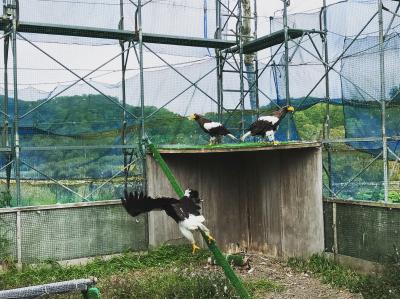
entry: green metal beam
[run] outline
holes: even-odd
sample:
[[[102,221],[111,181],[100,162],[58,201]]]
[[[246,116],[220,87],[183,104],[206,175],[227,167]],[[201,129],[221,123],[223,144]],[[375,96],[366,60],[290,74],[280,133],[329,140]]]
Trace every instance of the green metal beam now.
[[[244,44],[243,47],[243,53],[246,54],[253,53],[277,45],[281,44],[285,41],[285,37],[284,30],[280,30],[273,33],[256,39]],[[307,32],[312,33],[322,33],[319,31],[311,30],[293,29],[289,29],[288,32],[290,39],[295,39],[300,37]],[[235,46],[229,50],[233,52],[237,52],[239,47]]]
[[[32,33],[54,35],[96,38],[127,41],[138,41],[138,34],[134,31],[114,29],[99,28],[67,25],[62,25],[43,23],[36,23],[19,21],[17,28],[17,31],[21,33]],[[229,48],[235,45],[236,43],[232,41],[227,41],[215,39],[210,39],[191,37],[178,36],[147,33],[143,33],[143,42],[148,43],[163,44],[184,46],[199,47],[223,49]],[[0,30],[4,30],[9,23],[9,21],[4,19],[0,19]]]

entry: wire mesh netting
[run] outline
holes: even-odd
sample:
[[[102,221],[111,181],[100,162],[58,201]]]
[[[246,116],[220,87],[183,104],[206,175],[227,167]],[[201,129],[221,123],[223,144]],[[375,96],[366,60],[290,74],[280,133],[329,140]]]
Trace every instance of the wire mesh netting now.
[[[94,205],[65,207],[61,208],[24,210],[19,213],[15,212],[0,213],[0,244],[1,248],[0,263],[7,259],[18,260],[18,250],[20,255],[19,261],[23,263],[36,263],[48,260],[65,260],[118,253],[130,250],[138,251],[147,249],[147,230],[146,217],[142,215],[134,218],[127,214],[121,206],[113,202]]]
[[[394,209],[353,204],[346,204],[336,204],[336,225],[337,229],[336,234],[338,248],[337,253],[344,255],[382,263],[387,262],[388,258],[396,253],[396,248],[398,248],[399,232],[399,209]],[[334,252],[334,242],[333,219],[333,203],[329,202],[324,202],[325,240],[325,250],[329,252]]]
[[[78,292],[86,291],[96,283],[91,279],[76,279],[74,280],[66,281],[37,286],[28,287],[10,290],[0,291],[0,298],[8,299],[13,298],[37,298],[51,294],[60,294],[74,291]]]

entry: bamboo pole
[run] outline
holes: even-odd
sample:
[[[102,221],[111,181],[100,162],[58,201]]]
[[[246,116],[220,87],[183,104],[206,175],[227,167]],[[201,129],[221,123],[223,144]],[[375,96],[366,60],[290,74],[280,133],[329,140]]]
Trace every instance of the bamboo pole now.
[[[203,231],[199,230],[207,244],[209,249],[213,254],[218,265],[222,267],[225,274],[233,286],[236,290],[240,298],[251,298],[240,279],[238,278],[233,270],[214,241],[209,242],[207,235]],[[174,176],[165,161],[160,154],[155,145],[148,141],[147,145],[152,154],[154,159],[158,163],[161,168],[177,194],[179,198],[184,197],[184,192]]]

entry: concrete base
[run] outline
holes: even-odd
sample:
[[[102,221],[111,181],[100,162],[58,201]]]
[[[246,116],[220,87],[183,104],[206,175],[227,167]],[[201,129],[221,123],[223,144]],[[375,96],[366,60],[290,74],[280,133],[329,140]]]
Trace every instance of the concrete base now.
[[[203,201],[203,213],[206,219],[206,224],[210,229],[218,244],[225,251],[238,246],[249,251],[261,252],[275,256],[298,256],[307,257],[314,253],[322,252],[324,248],[322,197],[322,163],[320,146],[314,144],[307,147],[302,144],[300,148],[280,146],[266,149],[258,148],[253,151],[240,149],[215,152],[210,151],[188,152],[182,150],[160,152],[183,188],[190,188],[198,190]],[[171,240],[180,240],[183,236],[179,233],[176,223],[163,212],[152,212],[149,216],[149,246],[157,246]],[[176,196],[160,167],[149,154],[147,161],[148,193],[152,196]]]

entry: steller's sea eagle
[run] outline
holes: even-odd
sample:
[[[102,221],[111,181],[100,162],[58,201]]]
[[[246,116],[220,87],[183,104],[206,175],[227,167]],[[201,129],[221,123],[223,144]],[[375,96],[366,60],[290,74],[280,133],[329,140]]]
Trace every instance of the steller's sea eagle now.
[[[142,193],[129,193],[125,189],[125,198],[121,198],[122,204],[129,214],[134,217],[142,213],[143,213],[155,210],[164,210],[166,214],[175,220],[181,232],[192,244],[192,252],[194,253],[199,248],[195,243],[194,237],[192,231],[199,229],[205,232],[208,237],[208,241],[210,242],[214,240],[211,236],[208,228],[203,223],[205,220],[204,216],[199,213],[201,209],[200,204],[201,200],[197,191],[189,189],[186,189],[184,195],[181,199],[165,197],[154,198],[147,196]]]
[[[243,141],[250,136],[255,136],[259,135],[275,143],[276,145],[275,136],[274,135],[278,128],[281,121],[285,116],[289,112],[293,112],[294,108],[291,106],[286,106],[274,112],[269,116],[262,116],[257,119],[254,123],[252,123],[248,130],[240,139]]]
[[[233,135],[231,133],[224,125],[219,122],[215,122],[205,118],[202,116],[198,114],[193,114],[188,117],[191,120],[195,120],[199,125],[202,129],[205,132],[211,136],[210,139],[210,144],[214,144],[219,143],[222,136],[226,136],[230,137],[233,141],[238,141],[238,139]]]

